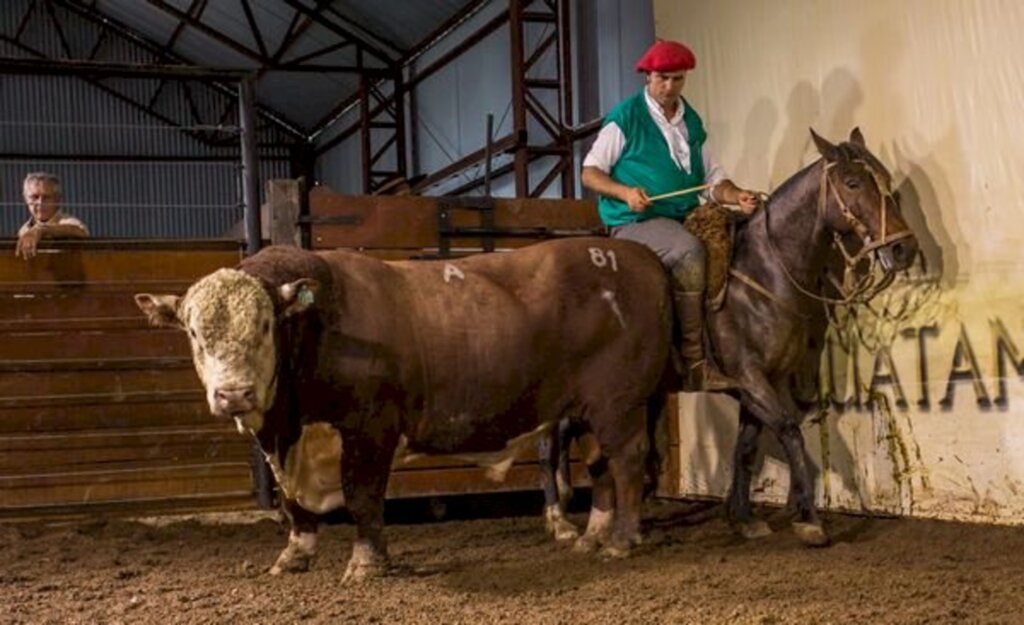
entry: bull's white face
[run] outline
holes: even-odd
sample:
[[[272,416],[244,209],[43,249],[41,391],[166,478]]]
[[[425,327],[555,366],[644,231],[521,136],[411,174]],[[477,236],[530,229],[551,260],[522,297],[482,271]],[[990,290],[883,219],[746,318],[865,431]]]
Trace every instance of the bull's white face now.
[[[246,273],[231,269],[222,269],[195,283],[185,295],[178,311],[178,317],[188,334],[196,370],[205,388],[210,410],[214,415],[234,418],[247,429],[257,432],[262,425],[262,415],[272,404],[275,391],[276,353],[274,339],[275,320],[273,303],[266,290],[258,280]]]
[[[276,315],[271,296],[259,280],[247,273],[232,269],[221,269],[199,280],[181,297],[170,295],[136,294],[135,300],[153,326],[181,328],[188,333],[195,368],[205,388],[207,399],[212,415],[235,418],[240,431],[258,432],[262,427],[264,414],[273,404],[276,388],[277,352],[275,342]],[[276,294],[283,308],[281,316],[285,318],[311,307],[319,284],[314,280],[303,278],[276,288]]]

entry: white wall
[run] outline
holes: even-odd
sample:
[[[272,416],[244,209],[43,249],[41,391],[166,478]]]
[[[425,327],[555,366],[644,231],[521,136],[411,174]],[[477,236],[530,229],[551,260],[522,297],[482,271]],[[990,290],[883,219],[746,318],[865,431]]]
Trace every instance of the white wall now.
[[[824,471],[818,485],[818,503],[829,507],[882,510],[914,515],[1018,522],[1024,519],[1024,286],[1019,277],[1024,266],[1024,221],[1019,196],[1024,184],[1024,124],[1019,123],[1019,103],[1024,100],[1024,4],[1010,0],[867,0],[855,4],[834,0],[656,0],[655,15],[657,36],[687,41],[699,59],[687,82],[687,96],[704,115],[716,153],[740,184],[770,190],[815,158],[807,127],[835,140],[844,139],[854,125],[862,127],[870,148],[890,167],[905,213],[917,233],[935,279],[930,286],[901,284],[889,297],[894,306],[909,297],[921,305],[896,327],[864,327],[886,332],[899,382],[875,384],[892,409],[854,405],[856,396],[866,397],[873,372],[889,374],[888,360],[863,348],[855,361],[835,351],[835,397],[850,404],[826,413],[822,426],[805,424],[810,454]],[[688,397],[682,404],[683,460],[682,489],[686,493],[724,494],[730,474],[736,409],[726,400]],[[776,453],[770,449],[756,487],[760,498],[783,501],[789,478]],[[949,384],[954,368],[969,377]],[[949,406],[940,405],[949,388],[954,389]],[[897,385],[908,403],[897,407]],[[855,385],[851,367],[857,366],[861,385]],[[921,339],[920,328],[935,327]],[[975,358],[964,358],[968,343]]]

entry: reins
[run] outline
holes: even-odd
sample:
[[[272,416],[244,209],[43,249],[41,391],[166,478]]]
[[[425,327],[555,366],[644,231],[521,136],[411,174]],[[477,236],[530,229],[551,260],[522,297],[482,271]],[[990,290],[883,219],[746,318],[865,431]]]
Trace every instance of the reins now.
[[[833,245],[842,256],[845,264],[842,285],[830,274],[828,278],[833,287],[841,294],[841,298],[829,297],[812,291],[803,285],[792,275],[773,240],[770,224],[770,198],[764,198],[765,224],[766,239],[772,255],[793,287],[806,297],[825,304],[827,310],[829,305],[867,304],[875,295],[890,285],[896,276],[892,270],[883,270],[883,276],[879,280],[875,271],[875,251],[913,234],[909,228],[899,233],[887,235],[887,201],[892,195],[875,169],[865,160],[857,158],[854,162],[862,164],[871,175],[880,195],[881,235],[877,241],[872,241],[869,229],[846,204],[829,174],[836,162],[825,162],[822,171],[818,207],[818,218],[823,218],[827,208],[829,186],[843,217],[861,240],[862,246],[855,254],[851,254],[843,243],[841,235],[833,230]],[[782,300],[774,293],[749,276],[735,269],[730,269],[730,274],[765,297],[796,312],[795,307]],[[869,263],[863,278],[858,278],[856,269],[866,257]]]

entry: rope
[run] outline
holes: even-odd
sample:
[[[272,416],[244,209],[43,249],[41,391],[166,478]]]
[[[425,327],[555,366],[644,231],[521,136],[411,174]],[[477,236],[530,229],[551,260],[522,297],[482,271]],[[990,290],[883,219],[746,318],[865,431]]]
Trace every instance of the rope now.
[[[840,236],[833,231],[833,246],[842,254],[845,264],[843,284],[839,284],[832,275],[827,275],[833,287],[846,297],[842,299],[832,298],[811,291],[798,282],[790,272],[777,248],[771,235],[769,201],[764,201],[766,238],[772,255],[793,287],[806,297],[823,303],[827,318],[832,322],[836,320],[830,306],[849,306],[853,304],[861,304],[870,307],[870,301],[880,292],[892,284],[895,278],[895,272],[887,271],[880,281],[875,280],[875,258],[871,255],[868,270],[864,278],[850,285],[855,268],[866,255],[878,248],[898,240],[912,236],[910,229],[891,236],[885,236],[887,212],[885,200],[891,195],[886,191],[878,174],[866,161],[858,159],[871,175],[881,196],[880,215],[883,221],[882,229],[883,235],[879,241],[872,243],[866,227],[844,203],[835,185],[830,185],[843,215],[862,239],[863,246],[857,254],[850,255],[843,244]],[[806,318],[791,305],[749,276],[731,268],[729,273],[766,298],[787,308]],[[827,172],[836,164],[826,162],[823,168],[819,194],[818,219],[825,215],[830,179]]]
[[[779,304],[793,313],[808,320],[809,316],[795,308],[791,303],[782,300],[772,292],[748,275],[736,269],[730,268],[729,274],[736,278],[769,300]]]
[[[842,299],[828,297],[811,291],[799,283],[792,275],[777,248],[771,235],[769,202],[765,206],[765,221],[766,237],[770,250],[789,281],[799,292],[809,298],[826,304],[848,306],[852,304],[867,304],[882,288],[892,282],[884,279],[881,283],[873,284],[873,280],[868,280],[872,275],[874,267],[873,259],[868,276],[846,293],[847,279],[862,257],[863,249],[853,259],[849,256],[838,237],[834,238],[843,255],[846,266],[844,273],[844,286],[838,290],[846,296]],[[864,248],[871,246],[872,250],[880,246],[913,235],[909,230],[882,240],[872,246],[869,240],[865,239],[857,226],[866,228],[852,213],[842,200],[834,184],[832,190],[843,214],[851,224],[864,241]],[[826,163],[822,170],[821,191],[819,197],[819,219],[825,212],[827,197],[827,191],[830,181],[828,173],[835,163]],[[871,174],[882,198],[880,212],[884,219],[886,193],[880,185],[877,175],[867,164],[861,161]]]

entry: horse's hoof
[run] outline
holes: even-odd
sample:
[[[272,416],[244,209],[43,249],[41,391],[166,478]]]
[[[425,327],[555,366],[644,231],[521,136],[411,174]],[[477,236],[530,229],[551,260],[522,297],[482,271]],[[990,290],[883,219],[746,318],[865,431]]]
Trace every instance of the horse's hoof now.
[[[631,552],[630,540],[615,540],[605,546],[601,551],[601,555],[608,558],[617,559],[627,558]]]
[[[760,519],[756,519],[749,521],[735,524],[736,529],[743,538],[749,540],[753,540],[767,537],[773,533],[768,523]]]
[[[595,553],[600,546],[601,540],[596,534],[585,534],[577,538],[573,546],[573,551],[580,553]]]
[[[797,536],[802,543],[808,546],[815,547],[822,547],[830,545],[830,539],[820,524],[799,522],[793,522],[792,526]]]

